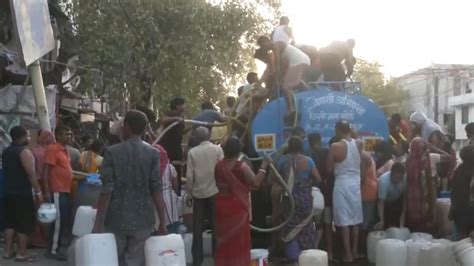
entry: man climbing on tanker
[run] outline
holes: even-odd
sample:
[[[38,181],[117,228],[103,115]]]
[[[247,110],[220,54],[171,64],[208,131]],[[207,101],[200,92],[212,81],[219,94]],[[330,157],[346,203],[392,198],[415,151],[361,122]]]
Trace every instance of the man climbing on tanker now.
[[[322,71],[324,75],[324,80],[330,82],[345,82],[347,77],[351,77],[356,60],[353,54],[353,50],[355,46],[355,39],[349,39],[346,41],[334,41],[329,45],[320,49],[319,51],[320,55],[320,62]],[[343,60],[348,72],[345,72],[342,64]],[[339,90],[342,86],[334,86],[334,89],[338,88]]]
[[[272,51],[275,58],[275,67],[272,67],[277,82],[281,82],[281,87],[286,99],[288,110],[285,121],[293,122],[296,117],[296,112],[293,100],[293,91],[304,87],[302,80],[311,63],[310,58],[304,52],[292,45],[281,41],[273,42],[267,36],[263,36],[258,39],[257,43],[264,52]]]

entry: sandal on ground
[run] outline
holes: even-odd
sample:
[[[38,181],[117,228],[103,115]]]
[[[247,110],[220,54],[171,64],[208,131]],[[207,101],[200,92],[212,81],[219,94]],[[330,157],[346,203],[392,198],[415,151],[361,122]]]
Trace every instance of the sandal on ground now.
[[[29,263],[39,262],[39,259],[38,258],[34,256],[29,255],[25,257],[18,257],[18,255],[15,259],[16,262],[20,262]]]

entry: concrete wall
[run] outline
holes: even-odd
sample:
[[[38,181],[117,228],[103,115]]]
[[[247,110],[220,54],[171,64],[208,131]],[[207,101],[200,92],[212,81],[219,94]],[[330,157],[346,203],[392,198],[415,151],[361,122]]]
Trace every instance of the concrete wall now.
[[[450,97],[449,100],[449,104],[454,108],[455,112],[455,134],[456,140],[463,141],[468,140],[464,129],[467,123],[462,123],[462,108],[465,107],[469,108],[469,112],[468,122],[474,122],[474,93],[468,93],[466,94],[462,94],[458,96]]]
[[[397,85],[409,92],[408,112],[411,113],[417,110],[424,112],[430,118],[437,122],[443,129],[447,130],[449,120],[454,114],[454,106],[449,103],[450,97],[461,95],[466,93],[466,83],[470,83],[470,88],[474,90],[474,80],[469,77],[474,77],[472,71],[465,70],[473,66],[448,65],[433,65],[432,67],[426,68],[401,77],[396,80]],[[439,80],[437,93],[435,90],[435,78]],[[437,117],[435,117],[436,111],[435,109],[436,105],[435,103],[436,99],[438,100]],[[474,121],[474,115],[471,119]]]
[[[448,100],[453,94],[454,78],[443,75],[423,74],[425,75],[416,75],[401,79],[397,83],[401,88],[409,92],[410,97],[409,98],[408,108],[409,108],[408,112],[412,113],[417,110],[424,112],[429,118],[438,122],[443,127],[449,122],[444,120],[444,114],[453,114],[453,108],[448,104]],[[436,75],[439,80],[438,91],[436,94],[434,85]],[[438,116],[435,118],[435,103],[436,97],[438,100]]]

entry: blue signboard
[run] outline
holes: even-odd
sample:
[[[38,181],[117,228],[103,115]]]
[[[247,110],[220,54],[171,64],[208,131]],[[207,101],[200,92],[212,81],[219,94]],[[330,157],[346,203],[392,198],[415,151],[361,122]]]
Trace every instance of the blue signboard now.
[[[296,126],[302,127],[306,131],[307,135],[311,133],[318,132],[322,135],[323,145],[327,145],[330,139],[335,135],[334,131],[334,127],[337,122],[341,120],[348,120],[357,133],[359,138],[364,140],[367,150],[371,150],[376,143],[382,140],[387,140],[389,135],[389,131],[385,113],[373,102],[360,94],[335,91],[325,88],[319,88],[317,89],[304,91],[300,92],[295,95],[299,119]],[[273,152],[277,150],[285,143],[293,128],[285,126],[283,118],[286,114],[286,103],[284,98],[281,97],[272,101],[265,105],[255,118],[252,124],[252,141],[257,151],[262,152]]]

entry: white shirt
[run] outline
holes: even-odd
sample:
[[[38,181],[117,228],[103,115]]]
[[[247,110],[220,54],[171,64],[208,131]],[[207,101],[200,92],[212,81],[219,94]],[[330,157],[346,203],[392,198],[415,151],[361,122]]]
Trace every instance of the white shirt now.
[[[201,199],[212,197],[218,193],[218,189],[216,185],[214,172],[217,162],[223,159],[224,157],[223,151],[219,145],[215,145],[208,141],[204,141],[198,146],[191,149],[188,154],[187,165],[186,182],[188,193],[192,195],[194,198]]]
[[[432,176],[434,177],[437,176],[437,164],[441,162],[441,155],[436,153],[430,153],[429,155],[430,159],[431,175]]]
[[[245,116],[248,116],[250,111],[248,107],[248,103],[246,103],[246,102],[250,95],[248,94],[244,96],[244,93],[250,89],[252,88],[252,84],[248,84],[243,87],[242,93],[238,100],[238,104],[236,108],[236,113],[240,115],[241,114],[245,114]]]
[[[346,157],[343,162],[336,162],[334,171],[336,178],[336,182],[342,179],[348,178],[351,179],[355,178],[360,180],[360,167],[361,159],[360,152],[354,139],[347,140],[343,139],[346,144],[347,148],[347,152]]]
[[[289,45],[291,38],[288,34],[289,30],[290,30],[289,26],[285,25],[279,25],[274,31],[272,37],[272,41],[275,42],[283,42]]]
[[[287,60],[288,60],[289,64],[290,67],[302,64],[308,65],[308,67],[311,63],[309,56],[299,49],[294,46],[290,45],[292,44],[287,44],[285,49],[283,52],[282,57]]]

